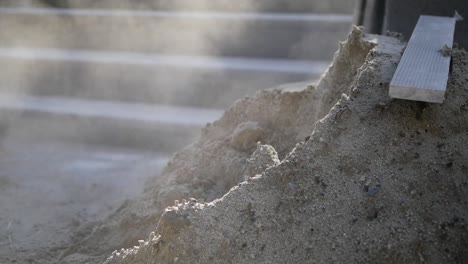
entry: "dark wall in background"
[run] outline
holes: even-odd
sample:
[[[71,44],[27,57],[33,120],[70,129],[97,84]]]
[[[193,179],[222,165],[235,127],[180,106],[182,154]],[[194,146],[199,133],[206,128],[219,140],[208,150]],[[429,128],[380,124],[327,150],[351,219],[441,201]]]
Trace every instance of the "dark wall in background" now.
[[[468,0],[359,0],[357,5],[355,18],[356,24],[365,26],[367,32],[375,34],[384,34],[388,31],[402,33],[407,41],[412,33],[420,15],[429,15],[454,17],[455,10],[466,19],[462,21],[457,22],[456,26],[455,41],[461,47],[468,48]]]
[[[408,39],[412,32],[421,14],[441,16],[453,16],[456,9],[465,19],[463,21],[457,22],[455,37],[455,41],[461,46],[467,48],[468,46],[468,0],[398,0],[387,0],[385,14],[386,14],[383,26],[384,32],[388,31],[401,32]]]

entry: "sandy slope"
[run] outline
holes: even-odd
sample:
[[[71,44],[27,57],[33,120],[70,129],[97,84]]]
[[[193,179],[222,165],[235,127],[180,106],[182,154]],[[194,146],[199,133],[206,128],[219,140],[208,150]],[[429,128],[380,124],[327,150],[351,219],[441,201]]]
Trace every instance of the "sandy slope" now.
[[[155,230],[140,245],[130,249],[115,251],[106,263],[383,263],[463,263],[468,261],[468,233],[465,226],[468,215],[468,81],[468,53],[455,50],[453,57],[454,63],[446,100],[442,105],[389,99],[388,87],[404,46],[399,40],[388,37],[363,36],[359,29],[355,29],[337,55],[333,64],[316,88],[298,92],[262,92],[255,97],[237,102],[221,120],[206,128],[200,141],[178,154],[165,171],[163,179],[146,191],[147,201],[152,201],[152,208],[145,213],[155,216],[151,222],[141,223],[141,230]],[[282,161],[277,164],[274,151],[259,151],[273,166],[232,188],[221,198],[207,204],[190,198],[161,211],[176,198],[192,197],[210,200],[219,196],[237,181],[243,180],[245,171],[252,171],[248,161],[258,140],[275,147]],[[108,247],[109,243],[105,236],[96,246]],[[113,233],[128,235],[116,225]],[[118,217],[129,215],[132,210],[128,208]]]

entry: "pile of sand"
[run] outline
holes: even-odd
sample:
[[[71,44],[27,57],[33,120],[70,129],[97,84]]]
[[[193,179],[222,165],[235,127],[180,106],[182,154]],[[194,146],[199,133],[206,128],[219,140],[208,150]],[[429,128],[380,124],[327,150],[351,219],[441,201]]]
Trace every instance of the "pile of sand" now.
[[[221,119],[205,128],[199,140],[176,155],[161,176],[148,181],[143,199],[126,203],[106,221],[90,229],[88,235],[62,255],[62,263],[99,263],[107,258],[107,264],[126,263],[339,263],[463,263],[468,261],[468,232],[465,227],[468,215],[468,53],[454,50],[453,68],[445,101],[442,105],[391,99],[388,95],[388,87],[405,45],[396,38],[380,36],[366,36],[356,27],[338,52],[332,65],[317,86],[298,91],[269,90],[258,93],[255,97],[241,99],[230,108]]]

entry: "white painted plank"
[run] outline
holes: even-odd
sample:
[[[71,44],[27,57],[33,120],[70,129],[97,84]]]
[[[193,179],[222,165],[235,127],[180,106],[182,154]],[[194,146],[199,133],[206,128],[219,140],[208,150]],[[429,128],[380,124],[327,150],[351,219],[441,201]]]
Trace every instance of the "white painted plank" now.
[[[423,15],[419,19],[417,24],[391,82],[389,94],[393,98],[439,103],[444,101],[445,94],[448,78],[450,63],[450,57],[444,57],[440,51],[445,47],[452,48],[455,28],[456,18],[446,17],[427,16]]]

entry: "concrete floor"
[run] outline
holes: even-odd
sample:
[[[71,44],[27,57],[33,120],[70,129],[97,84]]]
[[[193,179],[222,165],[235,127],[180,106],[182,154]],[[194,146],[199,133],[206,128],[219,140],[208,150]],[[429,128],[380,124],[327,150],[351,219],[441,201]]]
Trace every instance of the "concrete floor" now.
[[[150,177],[156,177],[168,161],[167,155],[156,152],[130,149],[115,148],[107,146],[75,144],[60,142],[31,142],[5,139],[0,149],[0,263],[10,263],[14,258],[32,251],[38,252],[38,247],[46,249],[54,248],[59,249],[70,242],[75,232],[88,223],[99,221],[121,205],[126,199],[134,198],[142,192],[144,181]]]

